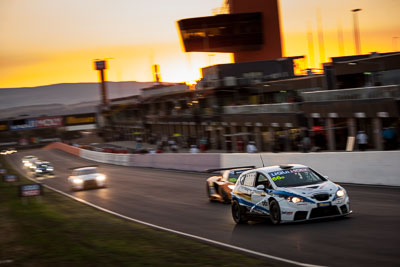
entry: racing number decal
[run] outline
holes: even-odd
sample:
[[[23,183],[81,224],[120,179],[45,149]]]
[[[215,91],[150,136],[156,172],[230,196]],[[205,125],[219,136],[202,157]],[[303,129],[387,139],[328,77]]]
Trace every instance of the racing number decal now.
[[[275,181],[283,179],[285,179],[285,177],[283,176],[276,176],[271,178],[273,179],[271,180]]]

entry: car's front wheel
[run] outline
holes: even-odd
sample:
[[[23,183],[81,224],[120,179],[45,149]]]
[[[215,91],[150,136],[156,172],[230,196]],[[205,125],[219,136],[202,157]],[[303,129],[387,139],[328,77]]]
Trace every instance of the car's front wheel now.
[[[280,223],[281,221],[281,213],[279,205],[277,201],[276,200],[272,200],[270,203],[270,219],[272,223],[276,225]]]
[[[239,204],[239,202],[235,199],[234,201],[233,199],[231,210],[232,208],[232,216],[234,220],[237,224],[240,224],[247,223],[248,220],[246,214],[245,216],[245,211],[243,207]]]

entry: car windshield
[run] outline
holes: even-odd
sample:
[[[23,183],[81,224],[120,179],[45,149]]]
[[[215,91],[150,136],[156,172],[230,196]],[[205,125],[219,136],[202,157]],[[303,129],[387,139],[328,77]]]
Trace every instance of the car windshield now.
[[[240,170],[233,170],[229,171],[228,177],[228,181],[234,183],[235,183],[240,175],[241,174],[245,171],[249,169],[242,169]]]
[[[41,164],[40,163],[39,168],[47,168],[52,166],[49,164]]]
[[[278,171],[268,173],[271,178],[275,184],[279,187],[289,187],[302,186],[316,184],[326,181],[327,180],[312,170],[308,168],[297,168],[295,169],[286,169]]]
[[[91,168],[93,169],[85,169],[79,170],[77,171],[77,175],[83,175],[94,174],[98,173],[97,169],[95,168]]]

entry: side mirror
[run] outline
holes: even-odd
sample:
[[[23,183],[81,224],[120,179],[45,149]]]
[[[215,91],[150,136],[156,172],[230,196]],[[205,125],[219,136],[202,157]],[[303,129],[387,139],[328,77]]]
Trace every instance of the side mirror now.
[[[265,186],[262,184],[261,184],[257,186],[256,189],[262,191],[266,190],[265,189]]]

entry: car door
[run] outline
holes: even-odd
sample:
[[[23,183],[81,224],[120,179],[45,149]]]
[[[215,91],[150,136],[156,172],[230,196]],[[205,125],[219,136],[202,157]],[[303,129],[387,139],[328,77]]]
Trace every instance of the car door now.
[[[236,194],[243,200],[246,206],[251,206],[252,204],[251,200],[251,196],[254,190],[255,179],[257,174],[256,172],[248,172],[248,173],[241,175],[239,179],[239,185]]]
[[[253,205],[252,209],[251,207],[251,212],[255,213],[268,214],[269,214],[268,191],[271,187],[269,179],[263,174],[261,173],[257,173],[256,177],[253,191],[251,197],[251,201]],[[264,189],[258,189],[256,188],[260,185],[264,185]]]

